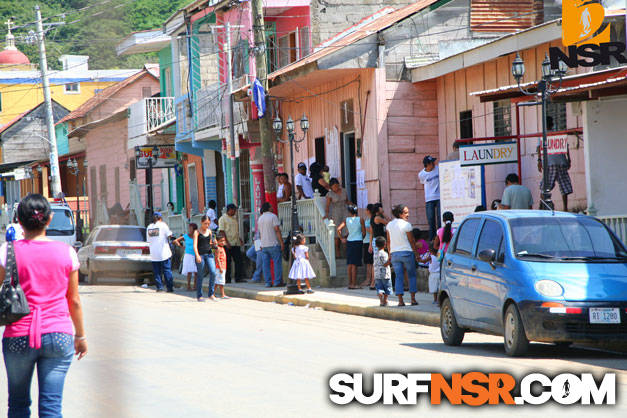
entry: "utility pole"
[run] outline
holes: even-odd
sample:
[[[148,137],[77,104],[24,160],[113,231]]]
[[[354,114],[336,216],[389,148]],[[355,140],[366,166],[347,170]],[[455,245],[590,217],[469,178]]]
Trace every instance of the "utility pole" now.
[[[51,98],[49,81],[47,73],[47,62],[42,19],[40,9],[38,5],[35,6],[36,17],[37,39],[39,44],[40,62],[40,69],[41,73],[46,111],[46,117],[48,132],[50,151],[49,155],[51,172],[51,176],[52,196],[56,198],[62,192],[55,130],[54,125],[54,119]]]
[[[225,26],[226,33],[227,81],[227,89],[229,106],[228,111],[229,118],[230,146],[231,150],[230,154],[231,164],[232,190],[233,201],[237,206],[239,203],[239,184],[237,180],[237,172],[235,148],[235,132],[234,109],[232,78],[232,55],[231,32],[231,23],[227,22]]]
[[[271,126],[271,110],[270,106],[266,106],[266,114],[263,119],[258,119],[262,152],[262,158],[264,178],[265,196],[265,200],[271,204],[276,213],[277,209],[276,187],[273,169],[273,132]],[[256,76],[266,92],[267,93],[269,89],[267,74],[267,65],[266,46],[265,25],[263,9],[263,0],[251,0],[252,7],[256,62]],[[270,95],[266,93],[266,101]],[[294,178],[290,180],[294,183]]]

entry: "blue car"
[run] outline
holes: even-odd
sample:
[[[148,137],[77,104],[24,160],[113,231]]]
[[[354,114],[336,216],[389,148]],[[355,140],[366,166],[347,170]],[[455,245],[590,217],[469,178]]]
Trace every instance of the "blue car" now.
[[[482,212],[468,216],[458,228],[442,263],[439,294],[441,332],[444,343],[448,345],[461,345],[465,332],[472,331],[503,336],[506,354],[513,356],[525,354],[530,341],[549,342],[566,345],[576,342],[627,339],[627,251],[623,244],[607,226],[593,217],[561,212],[521,210]]]

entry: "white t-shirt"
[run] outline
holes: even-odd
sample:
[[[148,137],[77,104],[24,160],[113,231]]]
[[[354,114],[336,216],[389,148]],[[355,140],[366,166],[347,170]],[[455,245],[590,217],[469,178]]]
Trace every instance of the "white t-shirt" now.
[[[425,202],[428,202],[440,199],[439,180],[439,166],[436,165],[432,171],[428,172],[424,169],[419,173],[419,178],[420,182],[424,185]]]
[[[150,252],[152,261],[158,262],[168,260],[172,255],[172,253],[169,245],[168,238],[172,233],[167,224],[162,221],[150,224],[147,228],[147,240],[149,244]]]
[[[217,219],[217,215],[215,210],[211,208],[209,208],[206,213],[206,215],[210,220],[210,229],[214,230],[218,229]]]
[[[260,240],[261,248],[280,246],[280,242],[278,241],[276,232],[275,227],[280,225],[278,217],[272,212],[268,211],[261,215],[258,220],[258,229],[260,236]]]
[[[428,269],[430,273],[439,273],[440,271],[440,264],[439,257],[432,254],[430,255],[431,259]]]
[[[277,198],[283,198],[284,194],[284,188],[285,184],[279,184],[277,188],[277,190],[276,194]]]
[[[312,184],[311,178],[307,177],[307,176],[300,173],[295,176],[295,185],[297,186],[301,186],[303,191],[303,193],[306,198],[312,198],[314,194]]]
[[[406,234],[412,232],[412,224],[402,219],[397,218],[387,224],[386,228],[389,233],[390,239],[390,252],[413,251],[413,250]]]

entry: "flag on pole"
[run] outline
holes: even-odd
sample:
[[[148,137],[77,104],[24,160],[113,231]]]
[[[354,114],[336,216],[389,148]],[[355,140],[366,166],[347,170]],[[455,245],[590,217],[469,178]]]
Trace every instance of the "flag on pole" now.
[[[266,110],[266,93],[262,85],[257,78],[253,83],[252,89],[253,95],[253,100],[257,109],[257,114],[258,118],[262,118],[265,114]]]

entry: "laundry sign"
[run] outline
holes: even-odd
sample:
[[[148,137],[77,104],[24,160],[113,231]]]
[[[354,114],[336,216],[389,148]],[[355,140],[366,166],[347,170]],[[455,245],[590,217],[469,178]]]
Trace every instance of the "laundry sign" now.
[[[476,145],[472,145],[460,146],[460,166],[466,166],[487,165],[496,164],[515,163],[519,160],[517,159],[518,151],[516,142],[504,142],[500,143],[495,143]]]
[[[550,136],[547,137],[548,153],[549,155],[564,154],[568,153],[568,137],[565,133],[564,135]],[[540,141],[540,147],[542,150],[542,141]]]

